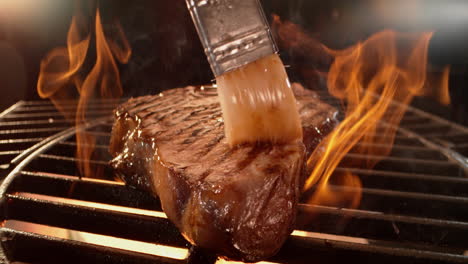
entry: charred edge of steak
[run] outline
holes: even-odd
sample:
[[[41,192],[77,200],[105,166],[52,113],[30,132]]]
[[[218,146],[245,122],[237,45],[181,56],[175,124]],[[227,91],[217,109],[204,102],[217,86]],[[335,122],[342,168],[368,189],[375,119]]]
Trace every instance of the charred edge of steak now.
[[[159,197],[164,210],[168,217],[191,243],[217,252],[235,260],[256,261],[275,255],[292,230],[296,214],[296,209],[301,189],[305,179],[305,159],[325,136],[336,126],[336,110],[317,99],[315,94],[295,88],[299,111],[302,119],[304,136],[304,141],[281,145],[274,145],[267,143],[241,145],[230,149],[225,142],[223,123],[219,120],[221,113],[217,100],[205,100],[209,95],[198,93],[194,87],[166,91],[163,96],[149,96],[133,99],[124,104],[115,112],[116,120],[114,124],[110,149],[114,158],[112,164],[116,171],[128,185],[151,192]]]

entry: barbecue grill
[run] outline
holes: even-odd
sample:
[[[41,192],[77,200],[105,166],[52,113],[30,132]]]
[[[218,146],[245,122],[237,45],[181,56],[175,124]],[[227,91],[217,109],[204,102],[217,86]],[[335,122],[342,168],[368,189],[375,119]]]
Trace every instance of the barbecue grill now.
[[[106,100],[102,102],[90,102],[89,108],[93,118],[78,126],[71,124],[47,101],[21,101],[0,114],[0,160],[3,182],[0,189],[1,201],[1,247],[0,262],[58,263],[216,263],[216,258],[190,246],[165,216],[157,199],[146,193],[129,187],[114,179],[112,168],[107,164],[111,157],[107,150],[112,126],[111,112],[118,101]],[[279,253],[267,262],[278,263],[341,263],[347,260],[366,263],[377,261],[384,263],[468,263],[468,160],[468,129],[410,106],[400,125],[391,154],[387,157],[368,157],[351,152],[345,159],[382,159],[372,170],[342,165],[336,171],[350,171],[360,176],[362,181],[362,201],[357,209],[308,204],[299,204],[298,223],[305,223],[297,227]],[[85,131],[96,138],[96,150],[90,162],[104,173],[94,178],[82,178],[76,165],[76,133]],[[355,188],[334,183],[331,189],[351,193],[358,192]],[[321,91],[321,99],[339,108],[339,102]],[[76,110],[71,104],[66,110],[72,116]],[[313,215],[315,221],[307,221]]]

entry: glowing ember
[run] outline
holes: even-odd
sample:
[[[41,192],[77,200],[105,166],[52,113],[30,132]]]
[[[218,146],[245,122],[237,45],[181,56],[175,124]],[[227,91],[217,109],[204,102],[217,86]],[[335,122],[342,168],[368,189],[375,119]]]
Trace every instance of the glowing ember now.
[[[122,94],[119,71],[116,64],[115,59],[122,63],[127,63],[131,54],[131,49],[119,24],[116,25],[117,33],[113,35],[113,40],[106,38],[104,33],[99,10],[96,11],[94,32],[95,36],[96,52],[95,56],[96,62],[88,74],[82,74],[85,70],[85,62],[88,57],[91,35],[87,30],[88,23],[80,13],[74,16],[67,36],[67,46],[54,49],[43,59],[37,87],[39,95],[43,98],[49,98],[68,120],[79,124],[87,121],[87,108],[90,101],[94,101],[98,106],[101,99],[119,98]],[[85,132],[77,131],[77,157],[79,161],[79,168],[82,176],[99,175],[100,172],[95,171],[89,161],[95,149],[95,137]],[[75,117],[69,112],[65,111],[72,104],[77,110]]]
[[[287,142],[302,138],[302,130],[298,112],[296,106],[294,97],[283,64],[278,55],[274,54],[251,63],[241,68],[217,77],[218,90],[225,126],[225,132],[227,140],[231,146],[245,142],[267,141],[272,142]]]

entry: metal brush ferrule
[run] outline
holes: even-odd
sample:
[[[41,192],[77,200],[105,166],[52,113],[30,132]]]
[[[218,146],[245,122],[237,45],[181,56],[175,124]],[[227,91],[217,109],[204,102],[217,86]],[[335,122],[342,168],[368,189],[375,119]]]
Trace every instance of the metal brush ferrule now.
[[[204,48],[208,59],[215,76],[234,70],[249,63],[266,56],[277,52],[277,48],[275,44],[267,21],[260,3],[258,0],[186,0],[187,5]]]

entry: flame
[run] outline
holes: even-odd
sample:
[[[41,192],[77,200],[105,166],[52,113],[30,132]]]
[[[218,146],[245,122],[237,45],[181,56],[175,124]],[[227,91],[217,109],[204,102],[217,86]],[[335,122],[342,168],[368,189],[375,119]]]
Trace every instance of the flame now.
[[[438,91],[438,95],[436,94],[435,98],[439,98],[439,102],[444,105],[450,105],[451,102],[450,97],[449,86],[450,70],[451,70],[450,66],[445,66],[441,76],[440,84],[440,88],[435,90]]]
[[[327,81],[330,94],[341,100],[345,110],[345,118],[338,126],[315,150],[308,159],[307,165],[311,173],[305,184],[305,190],[312,195],[308,198],[310,203],[334,206],[343,206],[355,208],[360,204],[362,184],[359,177],[344,169],[336,170],[339,165],[343,168],[362,167],[371,169],[379,160],[374,157],[384,157],[390,153],[398,126],[406,110],[406,106],[410,103],[414,96],[437,96],[443,103],[448,103],[448,78],[450,69],[447,67],[436,82],[427,82],[427,52],[432,33],[405,34],[387,30],[373,35],[363,42],[343,50],[332,50],[310,37],[298,26],[289,22],[283,22],[275,15],[273,22],[273,30],[277,36],[280,47],[285,47],[299,54],[310,52],[314,56],[319,53],[318,62],[327,62],[329,57],[333,58],[327,74],[323,74]],[[355,159],[346,156],[350,151],[365,158],[373,155],[373,159]],[[335,188],[337,184],[344,188]]]
[[[42,61],[37,87],[37,91],[42,98],[49,98],[66,119],[78,125],[87,121],[88,104],[92,100],[99,105],[100,99],[119,98],[123,92],[120,80],[120,76],[116,61],[125,64],[130,60],[131,50],[119,23],[115,23],[116,33],[112,34],[113,39],[105,36],[99,10],[96,10],[94,31],[96,52],[95,57],[95,63],[89,73],[84,74],[90,55],[90,44],[92,30],[87,30],[89,24],[80,13],[73,17],[67,38],[67,47],[60,47],[51,51]],[[99,175],[89,162],[93,154],[97,138],[87,132],[77,131],[77,156],[79,168],[82,176]],[[64,110],[71,104],[76,108],[76,113]]]
[[[442,105],[450,105],[451,100],[449,90],[449,82],[451,67],[448,65],[444,67],[440,73],[438,72],[428,75],[428,79],[426,82],[425,90],[426,92],[425,96],[429,97],[433,99]]]
[[[309,202],[321,201],[327,198],[330,202],[329,180],[335,170],[340,163],[346,163],[343,158],[352,150],[361,154],[379,156],[387,156],[391,150],[398,125],[413,97],[424,94],[424,86],[426,79],[427,53],[429,43],[432,33],[410,34],[397,33],[393,31],[383,31],[372,36],[364,42],[342,51],[329,51],[336,58],[331,66],[328,75],[328,85],[329,91],[333,96],[342,100],[345,107],[345,118],[342,122],[312,154],[308,160],[308,164],[313,170],[305,185],[306,190],[310,188],[315,184],[319,185],[317,190]],[[347,174],[342,185],[359,188],[361,184],[358,177]],[[355,166],[371,168],[380,160],[376,159],[368,159],[362,164],[351,164]],[[355,208],[359,204],[357,200],[361,194],[349,198]],[[372,148],[376,145],[385,145],[389,147]],[[335,199],[339,199],[342,195],[334,194]],[[358,146],[357,143],[365,143]]]
[[[69,102],[64,104],[64,100],[68,100],[75,99],[76,95],[70,87],[78,81],[77,73],[81,68],[86,58],[90,41],[90,34],[84,30],[79,26],[82,21],[82,17],[77,15],[73,17],[67,37],[67,47],[60,47],[56,48],[50,52],[46,56],[41,62],[40,73],[38,78],[37,89],[38,93],[41,98],[49,98],[60,112],[64,114],[67,120],[73,120],[73,113],[65,110]]]
[[[362,188],[362,184],[358,176],[348,171],[340,173],[335,172],[333,175],[335,184],[350,187],[344,190],[337,190],[332,187],[328,184],[323,184],[319,185],[314,195],[310,198],[308,202],[312,204],[318,204],[328,206],[338,207],[343,208],[357,208],[361,200],[362,194],[360,191],[353,191],[355,190],[359,190]]]

